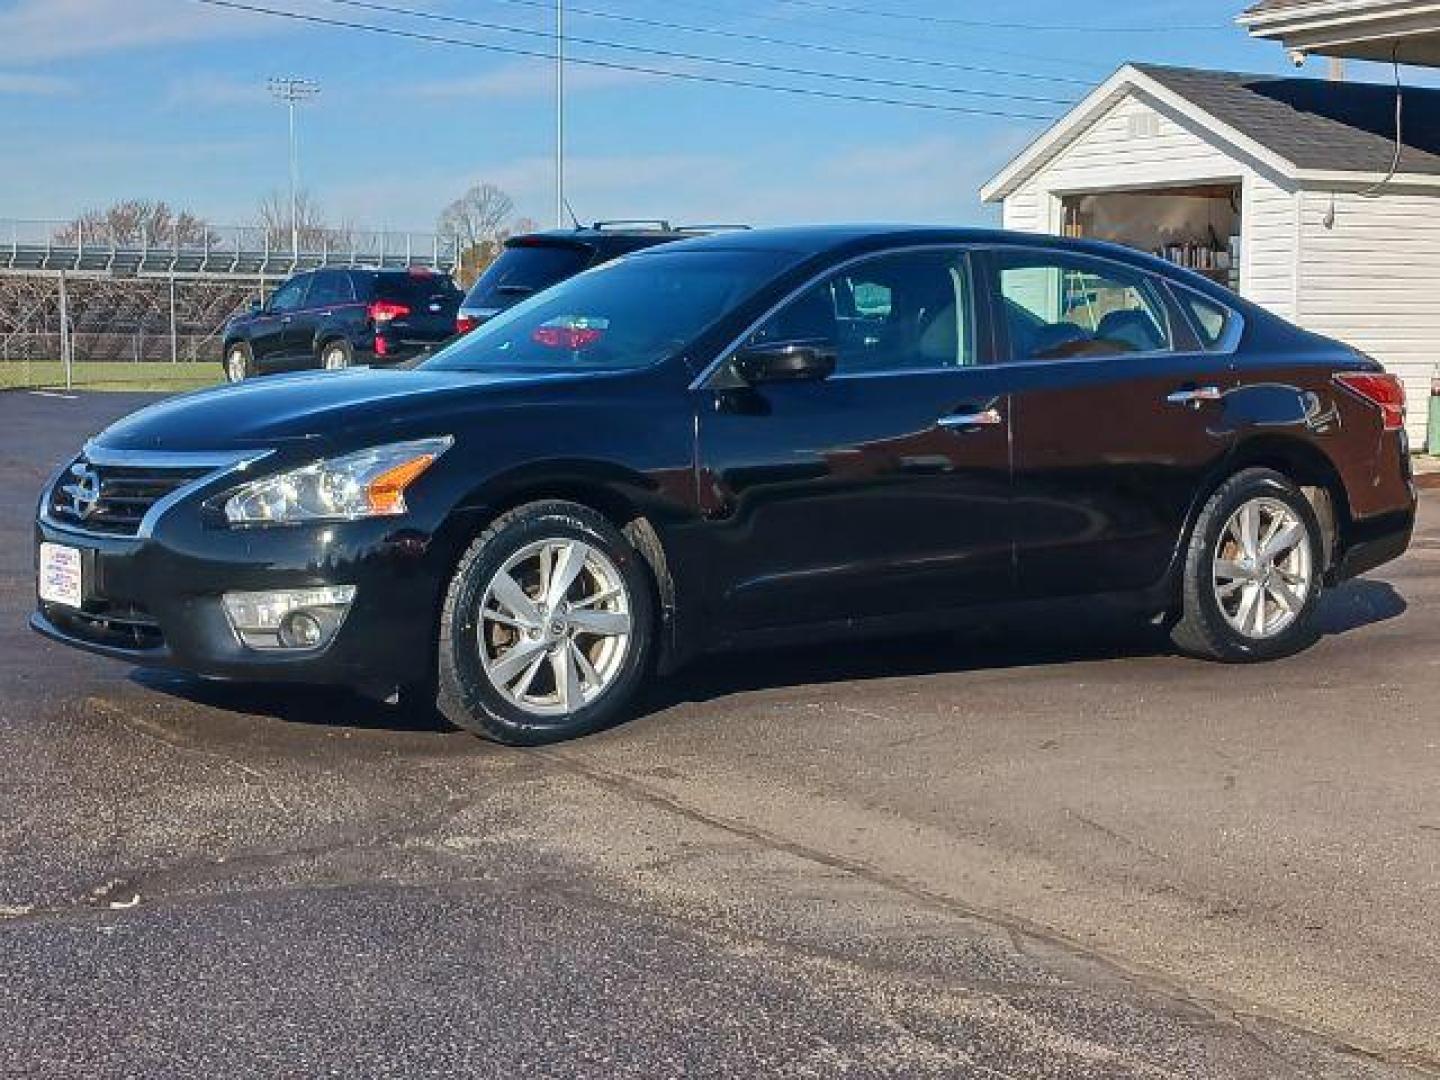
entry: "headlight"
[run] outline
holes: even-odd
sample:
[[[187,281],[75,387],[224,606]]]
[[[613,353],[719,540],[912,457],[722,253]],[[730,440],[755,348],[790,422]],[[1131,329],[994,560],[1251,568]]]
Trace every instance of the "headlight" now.
[[[453,444],[453,437],[445,436],[377,447],[320,462],[247,484],[230,495],[223,506],[226,520],[233,525],[293,524],[400,515],[406,512],[405,489]]]

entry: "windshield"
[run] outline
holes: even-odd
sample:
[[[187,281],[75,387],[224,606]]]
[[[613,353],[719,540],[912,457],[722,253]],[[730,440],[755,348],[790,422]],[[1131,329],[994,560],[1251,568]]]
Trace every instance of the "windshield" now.
[[[621,259],[581,274],[515,306],[438,353],[425,367],[443,370],[493,369],[618,370],[649,366],[677,353],[710,325],[774,277],[781,268],[774,253],[707,251],[645,255]]]

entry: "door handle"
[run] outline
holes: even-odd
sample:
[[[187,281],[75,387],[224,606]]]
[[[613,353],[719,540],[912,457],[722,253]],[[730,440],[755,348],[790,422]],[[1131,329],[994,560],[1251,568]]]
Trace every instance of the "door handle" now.
[[[976,427],[996,426],[1005,422],[998,408],[991,407],[979,412],[950,414],[942,417],[937,421],[940,426],[949,429],[960,429]]]
[[[1192,405],[1198,407],[1201,403],[1219,400],[1223,392],[1217,387],[1212,385],[1184,388],[1174,391],[1167,395],[1166,402],[1173,405]]]
[[[282,323],[287,324],[292,321],[292,316],[288,315],[282,316]]]

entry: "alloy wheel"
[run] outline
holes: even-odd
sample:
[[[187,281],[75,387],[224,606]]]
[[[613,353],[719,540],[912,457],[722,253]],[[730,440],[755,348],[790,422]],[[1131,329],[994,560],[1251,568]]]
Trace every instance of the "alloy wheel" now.
[[[325,370],[333,371],[342,370],[347,366],[345,352],[338,347],[325,350],[323,358],[323,366]]]
[[[1302,614],[1313,590],[1312,546],[1307,524],[1291,506],[1275,498],[1259,497],[1244,502],[1235,510],[1220,533],[1212,563],[1212,583],[1215,600],[1223,617],[1235,631],[1252,640],[1271,639],[1284,631]]]
[[[559,538],[530,543],[510,557],[490,580],[480,605],[479,650],[485,674],[493,687],[508,701],[531,715],[551,717],[567,715],[598,700],[613,684],[621,671],[630,643],[632,620],[630,597],[622,574],[604,552],[577,539]]]
[[[231,383],[236,383],[243,381],[246,376],[246,361],[244,351],[238,348],[231,350],[227,357],[226,368],[227,377]]]

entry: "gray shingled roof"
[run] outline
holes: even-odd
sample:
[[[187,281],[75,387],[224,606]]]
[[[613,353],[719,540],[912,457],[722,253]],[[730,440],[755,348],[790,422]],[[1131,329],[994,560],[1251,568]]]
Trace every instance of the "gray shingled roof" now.
[[[1235,73],[1138,64],[1134,67],[1212,116],[1268,148],[1300,169],[1373,173],[1385,173],[1394,156],[1395,90],[1393,86]],[[1440,89],[1404,88],[1402,173],[1440,175]]]

